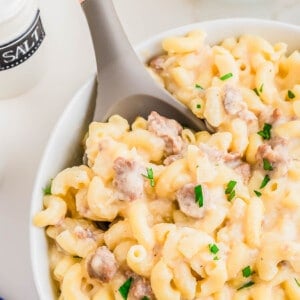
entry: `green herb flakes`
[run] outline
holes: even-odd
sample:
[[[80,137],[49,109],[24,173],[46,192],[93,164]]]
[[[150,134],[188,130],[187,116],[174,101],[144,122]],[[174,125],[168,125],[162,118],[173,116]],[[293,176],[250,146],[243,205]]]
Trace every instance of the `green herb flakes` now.
[[[217,254],[219,251],[219,249],[217,245],[215,244],[209,244],[209,249],[212,254]]]
[[[243,277],[247,278],[251,276],[253,273],[253,271],[252,271],[250,266],[245,267],[242,271]]]
[[[258,198],[259,197],[263,194],[262,193],[256,190],[254,190],[254,192]]]
[[[230,194],[233,190],[237,183],[236,181],[232,180],[231,179],[227,185],[225,192],[225,194]]]
[[[266,175],[263,180],[260,186],[260,189],[264,188],[268,183],[270,180],[270,179],[269,175]]]
[[[294,99],[295,98],[295,94],[290,90],[288,90],[288,98],[290,99]]]
[[[124,300],[127,300],[128,295],[133,279],[131,276],[127,281],[126,280],[122,286],[120,286],[120,288],[118,290]]]
[[[253,90],[257,96],[261,96],[259,95],[263,92],[264,84],[260,84],[262,85],[258,88],[260,89],[257,89],[256,86]]]
[[[294,279],[298,287],[300,287],[300,283],[295,277]]]
[[[195,86],[195,88],[203,90],[204,88],[200,85],[196,83]]]
[[[257,88],[254,88],[253,90],[257,96],[259,96],[259,92],[258,92]]]
[[[142,174],[142,176],[143,176],[148,179],[149,179],[150,185],[152,187],[156,186],[155,185],[154,179],[153,170],[152,168],[147,168],[147,175]]]
[[[227,196],[227,200],[230,201],[235,197],[235,190],[234,190],[229,194]]]
[[[263,92],[264,84],[262,83],[259,89],[259,92],[262,93]]]
[[[253,281],[250,281],[246,283],[237,289],[238,291],[243,289],[246,288],[250,287],[255,284]]]
[[[53,179],[51,179],[49,184],[44,188],[43,189],[43,193],[46,197],[46,195],[51,195],[52,193],[51,192],[51,188]]]
[[[196,185],[198,186],[195,186],[194,190],[195,196],[195,200],[198,205],[200,206],[198,207],[202,207],[204,203],[203,195],[202,186],[200,185]]]
[[[272,171],[273,170],[273,166],[272,165],[269,161],[268,159],[264,158],[263,159],[263,166],[264,170],[268,171]]]
[[[262,138],[266,140],[270,140],[271,138],[271,133],[272,125],[267,123],[265,123],[262,131],[257,132],[257,134],[261,136]]]
[[[233,75],[230,71],[230,73],[228,73],[220,77],[220,80],[224,81],[234,76]]]
[[[234,198],[236,194],[234,189],[237,183],[236,181],[232,180],[227,184],[226,190],[225,188],[225,193],[227,196],[227,200],[230,201]]]

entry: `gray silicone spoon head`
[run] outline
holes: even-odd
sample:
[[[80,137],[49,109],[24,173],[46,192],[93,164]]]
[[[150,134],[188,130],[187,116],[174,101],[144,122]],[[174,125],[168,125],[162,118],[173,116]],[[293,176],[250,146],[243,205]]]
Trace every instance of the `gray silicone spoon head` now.
[[[118,114],[125,118],[131,123],[138,116],[147,117],[151,111],[156,111],[162,115],[175,119],[182,124],[196,130],[202,130],[206,129],[204,122],[196,117],[186,107],[176,100],[165,90],[156,83],[141,62],[132,48],[125,34],[118,18],[111,0],[85,0],[82,5],[90,28],[96,56],[98,75],[98,83],[96,105],[94,115],[94,121],[106,121],[112,114]]]

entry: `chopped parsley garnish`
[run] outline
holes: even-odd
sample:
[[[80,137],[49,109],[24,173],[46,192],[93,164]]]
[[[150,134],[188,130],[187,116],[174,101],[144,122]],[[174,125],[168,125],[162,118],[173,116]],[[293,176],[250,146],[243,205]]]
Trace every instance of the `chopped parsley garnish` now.
[[[266,175],[263,180],[260,186],[260,189],[264,188],[268,183],[270,180],[270,179],[269,175]]]
[[[131,276],[127,281],[125,281],[123,285],[118,289],[119,293],[120,293],[124,300],[127,300],[128,295],[133,279]]]
[[[209,249],[212,254],[217,254],[219,251],[219,249],[216,244],[209,244]]]
[[[145,296],[141,299],[144,300],[151,300],[146,296]]]
[[[257,134],[261,136],[262,138],[266,140],[270,140],[271,138],[271,133],[272,125],[267,123],[265,123],[262,131],[257,132]]]
[[[273,170],[273,166],[272,165],[269,161],[268,159],[264,158],[263,159],[263,166],[264,170],[268,171],[272,171]]]
[[[230,73],[228,73],[220,77],[220,80],[224,81],[234,76],[233,75],[230,71]]]
[[[242,271],[243,277],[247,278],[251,276],[253,273],[253,271],[252,271],[250,266],[245,267]]]
[[[295,98],[295,94],[290,90],[288,90],[288,98],[290,99],[294,99]]]
[[[219,260],[219,258],[220,257],[216,256],[212,259],[216,261],[217,260]]]
[[[227,186],[225,192],[225,193],[227,196],[228,201],[231,201],[235,196],[235,192],[234,187],[236,186],[237,182],[232,180],[227,184]]]
[[[201,107],[201,104],[197,104],[196,107],[198,109],[202,108]]]
[[[229,194],[227,196],[227,200],[230,201],[235,197],[235,190],[234,190]]]
[[[142,176],[143,176],[148,179],[149,179],[150,183],[150,186],[153,187],[155,186],[154,178],[153,173],[153,169],[151,168],[147,168],[147,175],[142,174]]]
[[[230,194],[233,190],[237,183],[236,181],[232,180],[227,184],[227,187],[225,191],[225,194]]]
[[[263,194],[262,193],[256,190],[254,190],[254,192],[258,198],[259,197]]]
[[[263,92],[264,84],[262,83],[259,89],[259,92],[262,93]]]
[[[300,283],[295,277],[294,279],[298,287],[300,287]]]
[[[237,289],[238,291],[248,287],[250,287],[255,284],[253,281],[250,281],[246,283]]]
[[[196,83],[195,86],[195,88],[203,90],[204,88],[200,85]]]
[[[46,197],[46,195],[51,195],[52,193],[51,192],[51,188],[53,179],[51,179],[49,184],[43,189],[43,193]]]
[[[195,186],[194,191],[195,195],[195,199],[196,203],[200,206],[198,207],[202,207],[204,202],[203,195],[202,186],[200,185],[196,185],[198,186]]]
[[[255,89],[254,87],[253,91],[257,94],[255,95],[259,96],[259,93],[256,87]]]
[[[260,96],[260,92],[261,94],[263,92],[264,84],[260,84],[262,85],[258,88],[260,89],[257,89],[256,87],[252,90],[257,94],[255,95]]]

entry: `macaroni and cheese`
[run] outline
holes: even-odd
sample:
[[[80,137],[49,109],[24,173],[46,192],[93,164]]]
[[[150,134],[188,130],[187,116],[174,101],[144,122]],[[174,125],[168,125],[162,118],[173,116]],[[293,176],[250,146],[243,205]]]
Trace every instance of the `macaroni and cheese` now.
[[[207,131],[195,132],[153,111],[146,119],[139,116],[131,125],[122,116],[114,115],[105,123],[91,122],[85,141],[85,164],[60,171],[44,191],[44,210],[34,215],[34,225],[45,228],[49,241],[49,255],[51,274],[57,286],[57,298],[61,300],[123,300],[237,300],[300,299],[300,55],[298,50],[287,56],[287,45],[280,43],[273,45],[258,36],[245,35],[238,38],[228,38],[215,47],[205,44],[205,32],[194,31],[183,37],[169,37],[162,42],[164,54],[152,59],[148,68],[155,78],[180,101],[190,108],[197,117],[204,119],[216,132],[211,134]]]

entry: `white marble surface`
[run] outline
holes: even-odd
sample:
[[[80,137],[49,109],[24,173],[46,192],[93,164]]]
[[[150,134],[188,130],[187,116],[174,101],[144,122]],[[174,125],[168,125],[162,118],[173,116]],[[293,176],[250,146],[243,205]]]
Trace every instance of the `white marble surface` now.
[[[37,87],[26,94],[15,99],[0,101],[0,296],[8,300],[28,299],[33,300],[38,299],[32,279],[30,265],[28,231],[29,221],[28,215],[32,187],[38,164],[50,132],[62,111],[78,88],[95,69],[91,44],[86,23],[79,6],[76,0],[42,0],[40,5],[46,29],[50,54],[48,60],[48,70]],[[163,0],[114,0],[118,13],[131,42],[137,43],[150,36],[163,30],[193,22],[224,17],[251,17],[280,20],[300,25],[300,0]]]

